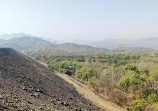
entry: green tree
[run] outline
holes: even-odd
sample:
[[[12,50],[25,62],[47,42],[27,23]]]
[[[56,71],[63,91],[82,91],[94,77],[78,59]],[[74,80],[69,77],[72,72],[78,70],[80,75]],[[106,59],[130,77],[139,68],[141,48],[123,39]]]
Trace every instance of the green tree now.
[[[140,77],[138,73],[134,72],[133,73],[129,78],[130,84],[130,90],[134,91],[135,93],[136,89],[137,91],[140,84],[141,80],[140,82]]]
[[[139,70],[141,72],[139,73],[147,76],[149,76],[149,72],[147,67],[145,67],[141,66]]]
[[[97,84],[97,78],[96,77],[93,77],[88,81],[88,85],[93,88],[95,89],[95,88]]]
[[[158,97],[156,93],[151,93],[148,97],[148,99],[149,103],[154,104],[152,103],[157,103],[158,101]]]
[[[123,76],[125,77],[122,77],[118,83],[118,86],[122,89],[126,89],[127,90],[128,89],[130,85],[130,81],[128,76]]]
[[[157,81],[158,81],[158,64],[155,64],[151,71],[150,70],[151,79]]]
[[[135,100],[130,103],[130,108],[131,106],[132,111],[143,111],[141,110],[145,109],[146,105],[147,107],[147,102],[146,104],[144,100]]]
[[[131,65],[126,65],[124,68],[126,71],[129,70],[137,71],[137,67],[130,64]]]
[[[59,68],[59,69],[63,69],[65,66],[66,64],[63,60],[61,63],[60,61]]]
[[[88,68],[84,74],[83,73],[82,78],[83,80],[87,80],[88,82],[88,79],[92,77],[94,72],[94,69]]]

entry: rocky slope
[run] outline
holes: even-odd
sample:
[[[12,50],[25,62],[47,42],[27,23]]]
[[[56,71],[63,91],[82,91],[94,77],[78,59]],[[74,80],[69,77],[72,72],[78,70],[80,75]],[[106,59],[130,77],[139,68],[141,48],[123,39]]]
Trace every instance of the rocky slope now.
[[[60,78],[51,72],[47,70],[48,69],[37,62],[20,53],[15,51],[15,50],[7,48],[2,48],[4,49],[0,49],[0,110],[8,111],[54,111],[58,110],[67,111],[98,111],[99,109],[97,108],[89,102],[87,101],[80,95],[78,93],[73,86],[64,81]]]

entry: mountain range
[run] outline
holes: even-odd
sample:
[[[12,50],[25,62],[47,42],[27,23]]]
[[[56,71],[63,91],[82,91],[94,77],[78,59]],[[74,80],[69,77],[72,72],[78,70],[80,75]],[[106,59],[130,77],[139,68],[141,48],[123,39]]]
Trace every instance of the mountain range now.
[[[39,38],[26,36],[22,36],[24,37],[13,38],[8,40],[2,40],[1,38],[0,43],[0,47],[3,48],[13,48],[20,51],[33,50],[43,50],[48,51],[54,53],[61,53],[59,54],[64,53],[104,53],[109,51],[109,50],[102,48],[98,48],[90,46],[74,44],[75,43],[68,43],[58,44],[47,41]]]
[[[106,49],[108,49],[116,51],[130,51],[139,52],[141,49],[144,53],[144,51],[151,51],[151,49],[157,50],[158,48],[158,38],[154,37],[150,38],[137,40],[121,39],[113,39],[105,40],[98,42],[92,42],[80,40],[75,40],[68,43],[63,43],[57,44],[55,41],[55,39],[41,38],[37,37],[27,34],[21,33],[17,33],[19,34],[5,34],[0,36],[0,47],[9,47],[14,48],[21,51],[22,50],[28,50],[32,49],[41,50],[48,50],[57,53],[77,53],[75,52],[82,53],[102,53],[110,51]]]
[[[7,40],[14,38],[17,38],[25,36],[33,37],[35,37],[29,34],[21,33],[15,33],[13,34],[6,34],[0,35],[0,39]]]
[[[102,48],[106,48],[110,49],[124,47],[142,47],[147,48],[158,49],[158,38],[156,37],[153,37],[149,38],[137,40],[121,39],[111,39],[103,41],[90,43],[88,45],[90,46]]]
[[[42,49],[50,47],[53,45],[54,45],[54,44],[48,41],[43,40],[39,38],[31,37],[23,36],[25,37],[14,38],[7,40],[2,40],[1,38],[0,43],[0,47],[2,48],[6,47],[4,48],[14,48],[18,50],[23,50],[32,49],[39,48],[37,49]]]

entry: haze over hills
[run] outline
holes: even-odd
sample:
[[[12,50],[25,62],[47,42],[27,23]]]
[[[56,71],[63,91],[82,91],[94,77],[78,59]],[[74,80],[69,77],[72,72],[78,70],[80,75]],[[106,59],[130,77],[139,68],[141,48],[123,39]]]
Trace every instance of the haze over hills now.
[[[119,51],[124,49],[126,51],[138,51],[137,48],[140,50],[145,51],[149,51],[149,49],[158,49],[158,38],[154,37],[145,39],[137,40],[119,39],[111,39],[98,42],[93,42],[81,40],[76,40],[68,42],[62,43],[64,42],[63,40],[61,44],[57,44],[55,41],[55,39],[43,38],[36,37],[31,35],[22,33],[17,33],[19,34],[5,34],[0,36],[0,47],[9,47],[14,48],[18,50],[22,50],[35,49],[48,50],[57,53],[62,53],[60,52],[67,53],[73,53],[71,52],[77,53],[75,52],[83,53],[87,52],[88,53],[101,53],[109,51],[109,50],[106,49],[114,49],[115,51],[117,50]]]
[[[158,41],[158,38],[156,37],[152,37],[150,38],[137,40],[121,39],[111,39],[103,41],[98,42],[94,42],[89,44],[88,45],[101,48],[106,48],[110,49],[122,47],[140,47],[149,48],[158,49],[158,43],[157,45]]]
[[[102,53],[109,52],[109,50],[104,48],[97,48],[89,46],[84,45],[80,45],[72,43],[64,43],[62,44],[56,45],[55,50],[58,51],[72,53],[93,53],[91,52],[96,53]]]
[[[14,38],[17,38],[25,36],[33,37],[35,37],[29,34],[21,33],[15,33],[13,34],[6,34],[0,35],[0,39],[7,40]]]
[[[48,41],[43,40],[39,38],[24,36],[25,37],[14,38],[7,40],[2,40],[2,42],[0,42],[0,47],[14,48],[18,50],[25,50],[35,48],[33,49],[37,48],[42,49],[50,47],[54,45],[54,44]]]
[[[0,49],[0,88],[1,86],[0,93],[0,110],[15,111],[56,111],[60,110],[65,111],[85,111],[83,110],[92,111],[96,111],[100,110],[98,109],[79,95],[73,86],[64,81],[46,68],[34,60],[12,49],[6,48],[2,48],[4,49]]]
[[[114,49],[113,48],[123,47],[127,47],[125,46],[131,47],[131,43],[133,43],[133,41],[132,40],[124,39],[111,39],[107,40],[96,42],[91,43],[88,45],[102,48]]]
[[[90,46],[82,45],[78,45],[73,43],[69,43],[57,44],[44,40],[43,40],[39,38],[24,36],[25,37],[14,38],[7,40],[1,40],[0,43],[0,47],[3,48],[3,47],[12,48],[16,49],[20,51],[33,50],[43,50],[48,51],[54,53],[104,53],[108,51],[109,51],[109,50],[101,48],[97,48]]]

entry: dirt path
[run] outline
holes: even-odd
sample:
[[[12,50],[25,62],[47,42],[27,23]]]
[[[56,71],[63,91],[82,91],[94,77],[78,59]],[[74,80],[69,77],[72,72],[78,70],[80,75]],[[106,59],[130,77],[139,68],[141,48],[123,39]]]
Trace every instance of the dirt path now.
[[[104,99],[89,89],[88,88],[87,86],[81,83],[74,79],[69,76],[62,74],[61,74],[57,72],[54,73],[56,74],[63,79],[74,86],[78,92],[80,94],[85,98],[90,101],[94,103],[96,105],[107,111],[125,111],[125,110],[111,102]]]
[[[100,107],[106,111],[127,111],[123,109],[115,104],[111,102],[106,100],[89,89],[88,90],[88,86],[83,84],[67,75],[59,73],[60,72],[55,72],[56,76],[57,75],[70,84],[71,84],[75,87],[79,94],[80,94],[86,99],[90,101],[99,107]],[[47,64],[43,63],[41,63],[42,65],[47,66]]]

